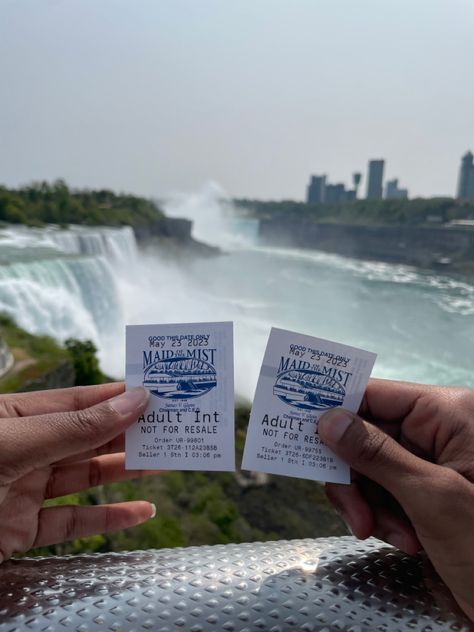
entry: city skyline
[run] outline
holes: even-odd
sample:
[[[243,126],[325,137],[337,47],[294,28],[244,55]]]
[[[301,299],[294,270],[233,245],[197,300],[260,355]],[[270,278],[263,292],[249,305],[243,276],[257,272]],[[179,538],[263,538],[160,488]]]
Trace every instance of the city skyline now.
[[[408,199],[408,189],[398,187],[399,177],[384,181],[385,159],[369,159],[365,179],[363,173],[355,170],[352,174],[352,189],[347,189],[344,183],[331,184],[327,175],[311,175],[306,194],[306,202],[311,203],[339,203],[352,202],[360,198],[358,193],[361,182],[365,184],[366,190],[365,199]],[[467,177],[470,183],[470,172],[469,170]]]
[[[63,179],[73,187],[107,188],[158,197],[177,191],[194,191],[214,179],[229,196],[268,199],[302,199],[308,173],[330,173],[332,182],[349,181],[354,165],[365,166],[364,156],[382,156],[413,197],[455,195],[458,181],[458,157],[474,144],[474,83],[465,79],[471,74],[474,51],[474,5],[468,0],[433,0],[429,3],[414,3],[409,0],[388,0],[381,5],[377,0],[317,0],[242,0],[237,3],[186,0],[98,3],[93,1],[40,0],[0,3],[0,74],[8,91],[0,106],[0,182],[11,187],[37,180]],[[445,47],[446,32],[456,34]]]
[[[353,189],[346,189],[344,183],[331,184],[327,174],[319,175],[312,174],[306,192],[306,203],[341,203],[354,201],[358,199],[364,199],[358,196],[359,183],[364,182],[364,175],[359,172],[353,172],[352,177]],[[369,159],[365,180],[366,192],[365,199],[408,199],[409,195],[408,189],[399,187],[399,178],[384,179],[385,166],[386,160],[382,158]],[[458,173],[458,179],[456,193],[450,197],[460,200],[474,200],[474,154],[469,149],[461,158],[461,162]]]

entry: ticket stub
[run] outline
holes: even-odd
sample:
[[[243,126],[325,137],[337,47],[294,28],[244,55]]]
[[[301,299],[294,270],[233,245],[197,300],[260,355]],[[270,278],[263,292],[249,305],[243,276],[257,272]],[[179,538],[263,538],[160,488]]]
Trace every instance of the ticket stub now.
[[[235,467],[234,422],[233,331],[233,324],[229,322],[210,323],[138,325],[126,327],[126,389],[142,385],[150,391],[150,399],[146,412],[126,431],[126,469],[159,469],[233,471]]]
[[[248,428],[242,466],[243,469],[329,482],[350,483],[350,468],[321,442],[317,430],[318,419],[327,410],[334,407],[343,407],[354,412],[358,410],[376,357],[373,353],[337,343],[280,329],[272,328],[259,377]]]

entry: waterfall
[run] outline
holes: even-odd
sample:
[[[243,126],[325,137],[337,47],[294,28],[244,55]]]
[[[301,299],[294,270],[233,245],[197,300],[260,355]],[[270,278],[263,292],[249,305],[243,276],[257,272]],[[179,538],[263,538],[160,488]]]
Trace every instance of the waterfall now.
[[[99,349],[104,360],[104,349],[110,345],[114,336],[119,335],[123,338],[124,315],[118,284],[121,274],[137,260],[137,250],[133,230],[129,228],[87,228],[74,226],[67,230],[50,227],[42,229],[31,229],[24,227],[9,227],[0,231],[0,311],[11,315],[19,326],[32,333],[49,335],[62,342],[69,337],[93,340]]]
[[[197,234],[210,243],[218,243],[227,253],[220,258],[189,258],[159,247],[138,251],[131,228],[89,227],[47,228],[0,227],[0,310],[9,313],[27,332],[49,334],[61,342],[68,337],[91,340],[97,345],[102,370],[113,377],[124,377],[125,324],[221,321],[235,321],[235,361],[236,393],[252,398],[270,327],[275,326],[334,340],[375,351],[379,354],[374,373],[379,377],[434,383],[474,385],[469,349],[473,341],[474,286],[468,282],[399,265],[361,261],[317,251],[263,247],[259,246],[255,219],[230,216],[226,206],[219,221],[218,205],[207,193],[200,204],[196,196],[175,198],[168,211],[195,219]]]
[[[103,256],[110,260],[116,261],[136,259],[137,255],[137,248],[132,228],[128,226],[120,228],[71,226],[67,229],[61,229],[55,226],[48,226],[44,228],[30,228],[22,226],[9,226],[0,230],[0,263],[7,264],[16,259],[24,260],[24,258],[59,255],[80,255]]]
[[[124,260],[135,260],[137,256],[137,249],[134,234],[132,228],[127,226],[120,229],[109,228],[91,229],[87,229],[77,226],[72,226],[69,230],[63,231],[54,230],[49,233],[49,237],[53,243],[62,250],[71,254],[75,254],[95,256],[103,256],[110,260],[118,263]]]

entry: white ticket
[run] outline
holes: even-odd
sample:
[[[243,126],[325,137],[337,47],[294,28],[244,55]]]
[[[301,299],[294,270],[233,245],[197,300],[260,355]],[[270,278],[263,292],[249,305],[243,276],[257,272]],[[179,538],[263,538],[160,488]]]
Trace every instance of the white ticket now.
[[[354,412],[358,410],[376,357],[373,353],[337,343],[279,329],[272,328],[266,349],[250,417],[242,465],[243,469],[329,482],[350,483],[350,468],[321,442],[317,430],[317,421],[324,411],[334,407],[343,407]]]
[[[151,393],[147,410],[126,432],[126,469],[160,469],[234,471],[235,467],[234,424],[233,333],[233,325],[229,322],[214,323],[172,324],[126,326],[126,388],[143,385]]]

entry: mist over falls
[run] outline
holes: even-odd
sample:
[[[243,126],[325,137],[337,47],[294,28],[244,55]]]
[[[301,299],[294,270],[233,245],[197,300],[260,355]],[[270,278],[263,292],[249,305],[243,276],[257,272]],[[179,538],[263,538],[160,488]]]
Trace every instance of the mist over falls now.
[[[474,287],[467,283],[400,265],[359,261],[316,251],[260,247],[256,221],[234,215],[229,204],[223,203],[221,193],[212,188],[194,196],[176,196],[165,209],[169,214],[194,219],[194,236],[226,251],[222,256],[201,258],[171,257],[158,249],[140,251],[131,229],[73,227],[68,230],[15,227],[0,230],[0,310],[12,315],[19,325],[33,333],[46,333],[62,341],[69,337],[93,340],[98,347],[103,371],[115,377],[124,377],[124,324],[234,320],[235,326],[236,392],[251,400],[270,327],[274,325],[358,346],[378,353],[375,376],[435,383],[474,385],[468,352],[474,337]]]

